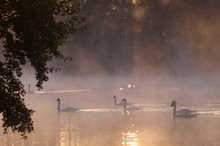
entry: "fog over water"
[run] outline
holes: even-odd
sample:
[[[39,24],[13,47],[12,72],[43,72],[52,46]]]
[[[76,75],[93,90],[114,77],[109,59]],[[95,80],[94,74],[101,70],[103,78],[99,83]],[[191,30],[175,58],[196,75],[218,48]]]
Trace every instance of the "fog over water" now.
[[[183,146],[193,145],[197,146],[204,145],[211,145],[216,146],[220,145],[219,136],[220,127],[219,126],[220,119],[219,80],[211,78],[199,78],[179,77],[171,78],[158,76],[142,77],[140,78],[124,76],[88,76],[80,77],[60,76],[55,73],[45,85],[44,89],[40,91],[34,90],[32,83],[31,86],[34,93],[26,95],[25,99],[29,106],[37,112],[34,114],[35,128],[35,132],[29,135],[29,138],[23,143],[27,145],[55,145],[60,146],[64,145],[71,146],[88,146],[92,145],[103,146],[121,146],[125,145],[130,146],[144,146],[148,145],[153,146],[174,146],[178,145]],[[178,104],[177,110],[185,108],[197,111],[200,114],[194,118],[181,118],[173,119],[172,114],[172,109],[170,106],[172,100],[176,100]],[[123,107],[115,108],[113,104],[113,96],[116,95],[118,103],[125,97],[129,103],[133,103],[137,106],[144,107],[143,110],[130,112],[126,117],[123,112]],[[72,106],[80,108],[79,112],[73,113],[56,113],[57,105],[56,100],[59,96],[61,100],[61,108]],[[10,135],[12,138],[2,138],[5,143],[14,143],[18,141],[14,135]],[[15,139],[12,141],[9,139]]]
[[[43,91],[36,91],[25,96],[25,100],[28,106],[36,111],[33,116],[35,129],[34,133],[28,134],[28,139],[24,141],[20,139],[19,135],[10,132],[6,135],[1,135],[0,138],[2,146],[12,145],[27,146],[31,145],[36,146],[48,145],[49,146],[88,146],[92,145],[101,146],[144,146],[148,145],[153,146],[174,146],[178,145],[183,146],[193,145],[197,146],[206,145],[211,145],[216,146],[220,145],[219,137],[220,125],[219,127],[220,117],[220,103],[219,98],[210,98],[213,92],[204,91],[208,98],[198,98],[197,92],[200,96],[199,89],[191,90],[189,93],[187,89],[173,89],[168,86],[153,84],[144,87],[140,87],[136,84],[135,88],[129,88],[132,84],[120,84],[120,86],[111,86],[98,82],[100,85],[93,83],[101,80],[97,79],[93,81],[87,79],[82,82],[76,79],[77,83],[84,86],[79,88],[71,82],[66,80],[59,80],[60,84],[51,86],[47,85]],[[179,118],[173,119],[172,114],[172,109],[170,105],[173,99],[177,100],[178,104],[177,110],[185,108],[198,111],[199,115],[193,118]],[[123,107],[114,107],[112,95],[116,95],[119,104],[122,98],[126,98],[128,102],[137,106],[144,108],[138,111],[130,111],[126,116],[123,112]],[[61,98],[61,109],[71,106],[79,108],[78,112],[71,113],[57,112],[57,98]],[[114,80],[115,82],[124,83],[128,81]],[[90,84],[83,84],[88,81]],[[61,84],[63,81],[67,84]],[[57,85],[60,87],[56,89]]]
[[[55,60],[49,63],[50,66],[61,67],[60,71],[49,75],[49,81],[43,85],[43,90],[38,91],[35,86],[36,82],[33,71],[28,65],[24,67],[24,74],[21,79],[27,91],[30,83],[30,93],[25,96],[25,101],[29,107],[35,110],[34,117],[35,132],[30,134],[28,139],[24,141],[16,134],[0,135],[1,146],[15,145],[52,146],[166,146],[220,146],[220,69],[219,65],[220,59],[219,45],[220,35],[220,21],[219,17],[220,11],[220,1],[216,0],[142,0],[86,0],[81,13],[87,14],[88,29],[70,37],[65,45],[60,48],[65,55],[74,59],[70,62],[62,62]],[[170,106],[172,100],[177,100],[177,109],[188,109],[197,111],[198,116],[194,118],[179,118],[173,119],[172,114],[173,110]],[[143,108],[139,111],[131,112],[126,116],[123,112],[123,107],[115,108],[112,101],[115,94],[119,104],[124,97],[130,103]],[[57,112],[57,98],[61,98],[61,108],[71,106],[78,107],[80,111],[73,113],[67,113]],[[0,55],[0,60],[4,58]]]

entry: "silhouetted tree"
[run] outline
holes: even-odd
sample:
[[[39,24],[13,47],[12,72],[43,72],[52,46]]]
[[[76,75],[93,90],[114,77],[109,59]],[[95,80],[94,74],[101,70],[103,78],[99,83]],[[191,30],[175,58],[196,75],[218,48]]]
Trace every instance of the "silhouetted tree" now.
[[[0,112],[3,116],[3,123],[4,133],[7,133],[8,128],[11,128],[13,132],[18,132],[26,139],[26,133],[30,133],[34,130],[32,116],[34,111],[26,107],[23,97],[25,94],[24,86],[19,79],[22,75],[22,66],[29,62],[34,69],[37,82],[36,86],[40,89],[42,89],[42,84],[48,80],[47,74],[57,69],[56,68],[48,67],[48,62],[55,58],[61,59],[65,61],[71,58],[64,57],[59,50],[58,47],[63,44],[69,35],[87,28],[84,24],[85,17],[80,14],[81,7],[84,1],[82,0],[21,0],[17,1],[13,0],[2,0],[0,7],[0,38],[3,48],[2,52],[4,57],[0,62]]]

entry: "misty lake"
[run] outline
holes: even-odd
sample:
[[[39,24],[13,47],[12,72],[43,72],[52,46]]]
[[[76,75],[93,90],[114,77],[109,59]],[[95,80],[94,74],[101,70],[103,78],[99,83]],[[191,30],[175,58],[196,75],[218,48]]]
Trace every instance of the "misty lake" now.
[[[25,100],[28,106],[36,111],[33,116],[35,129],[33,133],[28,134],[28,139],[23,141],[18,134],[14,134],[9,131],[7,135],[1,134],[0,136],[1,146],[220,146],[220,101],[215,100],[209,101],[201,101],[193,106],[185,104],[184,107],[195,110],[200,114],[194,118],[176,118],[175,121],[172,117],[172,109],[170,106],[170,101],[163,100],[155,102],[151,101],[150,103],[144,102],[144,100],[133,100],[128,97],[128,102],[136,103],[138,106],[142,106],[144,110],[129,112],[126,116],[123,112],[123,108],[114,108],[112,97],[115,91],[105,90],[77,90],[79,91],[59,92],[40,92],[26,95]],[[59,96],[61,100],[61,109],[68,106],[75,106],[81,108],[79,111],[72,113],[57,112],[57,104],[56,100]],[[121,98],[128,95],[122,95],[118,90],[118,102],[120,102]],[[176,108],[184,108],[181,105]],[[0,132],[2,133],[2,128]]]

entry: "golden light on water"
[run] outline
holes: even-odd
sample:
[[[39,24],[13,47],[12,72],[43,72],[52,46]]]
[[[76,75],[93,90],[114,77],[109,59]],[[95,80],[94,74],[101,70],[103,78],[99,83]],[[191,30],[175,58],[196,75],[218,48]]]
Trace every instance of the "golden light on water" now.
[[[122,134],[121,139],[122,137],[122,143],[121,141],[122,146],[138,146],[139,144],[139,137],[140,133],[139,132],[134,124],[135,123],[131,123],[127,125],[128,127],[120,134]]]
[[[138,146],[138,139],[139,141],[138,136],[138,131],[134,131],[134,132],[129,131],[127,132],[122,132],[122,145],[127,146]]]
[[[69,133],[65,132],[66,131],[61,131],[60,134],[60,146],[64,146],[68,143],[70,142],[69,139]]]

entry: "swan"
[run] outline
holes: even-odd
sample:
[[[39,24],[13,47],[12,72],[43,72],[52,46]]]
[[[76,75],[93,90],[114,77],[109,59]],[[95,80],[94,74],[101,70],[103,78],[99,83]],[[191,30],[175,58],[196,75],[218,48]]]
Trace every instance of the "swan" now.
[[[117,103],[117,99],[116,95],[113,96],[114,101],[114,105],[116,108]]]
[[[171,107],[173,107],[173,117],[196,117],[197,115],[196,111],[194,111],[187,109],[183,109],[176,111],[176,107],[177,103],[174,99],[171,104]]]
[[[114,102],[114,107],[121,106],[122,106],[122,103],[117,103],[117,99],[116,95],[113,96]]]
[[[58,105],[57,110],[59,112],[75,112],[79,110],[78,108],[72,107],[66,107],[62,109],[60,109],[60,101],[61,103],[60,98],[57,98]]]
[[[125,114],[127,110],[141,110],[144,108],[132,105],[127,106],[127,102],[126,98],[123,98],[121,102],[122,103],[124,103],[124,109],[123,107],[124,111]]]

